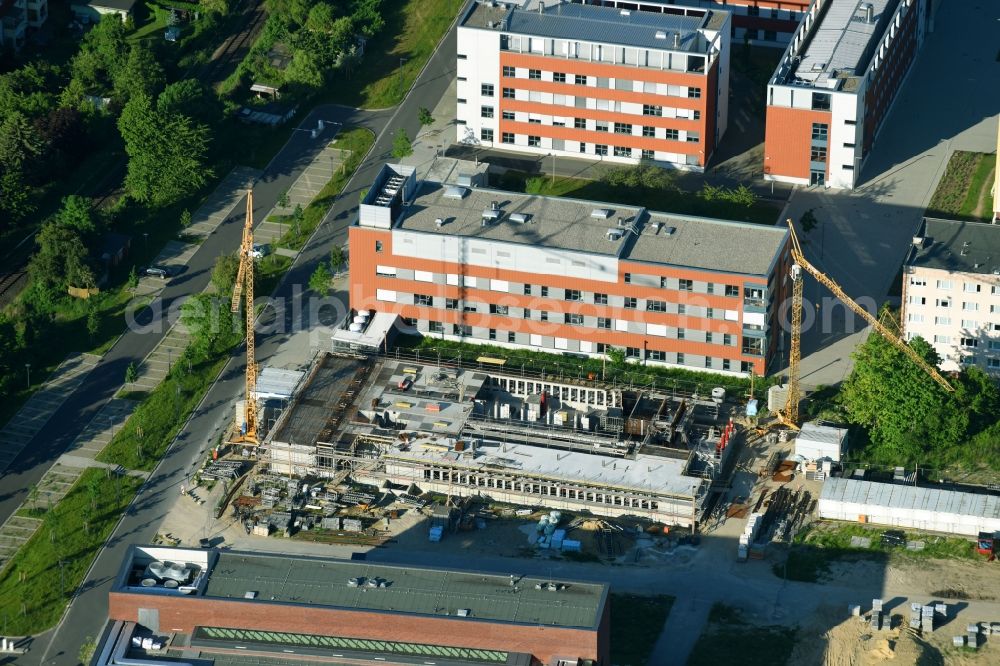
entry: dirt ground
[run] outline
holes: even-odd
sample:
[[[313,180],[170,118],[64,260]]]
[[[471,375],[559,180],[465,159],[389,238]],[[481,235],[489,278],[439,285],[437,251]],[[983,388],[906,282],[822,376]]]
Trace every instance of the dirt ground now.
[[[819,609],[799,631],[799,637],[787,664],[813,664],[825,666],[873,666],[888,663],[927,666],[975,666],[999,663],[1000,659],[1000,639],[991,641],[991,637],[980,637],[981,643],[977,651],[955,648],[951,644],[951,637],[964,631],[964,625],[953,621],[938,629],[925,639],[915,635],[906,628],[903,615],[893,615],[893,630],[873,632],[867,620],[845,615],[847,610],[837,607],[827,606]]]

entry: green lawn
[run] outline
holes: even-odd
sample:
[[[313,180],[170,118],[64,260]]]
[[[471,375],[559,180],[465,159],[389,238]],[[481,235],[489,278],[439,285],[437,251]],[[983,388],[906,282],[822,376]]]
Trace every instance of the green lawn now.
[[[164,41],[164,34],[167,24],[168,10],[156,3],[147,1],[136,4],[135,19],[136,28],[128,37],[129,41],[149,41],[155,43],[159,41]]]
[[[674,601],[674,597],[665,595],[651,596],[644,596],[625,594],[610,594],[611,625],[610,629],[611,661],[616,666],[643,666],[647,663]]]
[[[859,560],[879,562],[887,566],[892,561],[899,562],[938,559],[963,559],[974,560],[978,558],[972,539],[957,537],[945,537],[905,531],[907,541],[924,541],[925,547],[920,551],[909,551],[901,547],[889,547],[881,544],[881,533],[887,529],[847,523],[819,522],[811,525],[807,530],[796,536],[795,541],[787,555],[787,579],[810,582],[819,582],[829,573],[831,564],[840,561],[854,561]],[[851,537],[865,537],[871,539],[871,545],[865,549],[851,546]],[[784,564],[774,564],[773,573],[781,578],[786,573]]]
[[[381,9],[385,22],[384,28],[366,44],[364,57],[354,72],[329,86],[330,94],[322,100],[370,109],[392,107],[401,101],[463,5],[465,0],[383,0]]]
[[[72,593],[82,581],[91,563],[141,483],[138,478],[110,476],[102,469],[87,469],[64,499],[46,514],[45,523],[17,553],[0,574],[0,609],[8,635],[36,634],[57,624]]]
[[[775,224],[779,213],[779,208],[768,202],[759,201],[748,207],[721,200],[705,200],[699,193],[686,191],[675,188],[655,189],[621,187],[613,186],[602,181],[565,177],[550,178],[542,176],[533,177],[523,172],[509,171],[502,176],[491,180],[491,185],[510,191],[524,192],[529,190],[535,194],[575,198],[603,202],[642,206],[650,210],[771,225]]]
[[[927,208],[926,215],[937,217],[989,221],[992,217],[992,198],[990,191],[992,184],[992,175],[996,167],[996,154],[955,151],[952,156]]]
[[[119,429],[112,440],[98,456],[99,461],[123,466],[128,469],[152,471],[193,410],[198,404],[229,358],[228,353],[214,360],[191,363],[189,372],[187,361],[190,356],[188,351],[181,359],[175,362],[170,373],[164,381],[151,392],[137,408],[124,427]]]
[[[487,345],[471,344],[440,340],[429,335],[425,337],[409,336],[397,336],[394,347],[405,353],[416,353],[429,360],[438,358],[439,351],[442,360],[450,362],[460,359],[467,363],[474,363],[476,358],[483,356],[506,359],[506,369],[514,371],[522,369],[573,378],[585,379],[592,375],[597,380],[615,381],[621,383],[632,383],[638,386],[652,385],[660,389],[698,390],[702,394],[717,386],[725,387],[732,394],[744,395],[749,387],[749,379],[745,378],[656,366],[642,366],[629,364],[623,369],[601,360],[563,355],[523,349],[511,349]],[[758,392],[763,391],[772,380],[757,378],[755,388]]]
[[[717,666],[729,664],[739,664],[743,666],[779,666],[786,664],[794,647],[797,630],[781,626],[762,626],[752,625],[744,621],[737,610],[722,604],[715,604],[710,613],[707,627],[699,638],[688,659],[688,666]]]

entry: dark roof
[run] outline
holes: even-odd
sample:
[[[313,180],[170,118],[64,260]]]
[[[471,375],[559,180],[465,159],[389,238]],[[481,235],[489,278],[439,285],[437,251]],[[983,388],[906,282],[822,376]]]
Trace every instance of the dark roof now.
[[[922,234],[923,242],[921,246],[915,246],[908,265],[957,272],[1000,275],[1000,225],[992,225],[987,223],[925,218]]]

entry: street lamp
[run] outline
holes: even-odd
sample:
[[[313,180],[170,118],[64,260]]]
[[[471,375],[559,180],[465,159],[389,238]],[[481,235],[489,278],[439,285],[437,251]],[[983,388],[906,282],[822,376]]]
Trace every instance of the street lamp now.
[[[552,159],[552,164],[551,183],[554,184],[555,175],[556,169],[556,155],[554,151],[548,154]]]
[[[27,387],[29,390],[31,385],[30,376],[30,370],[31,364],[29,363],[25,363],[25,365],[27,376]]]

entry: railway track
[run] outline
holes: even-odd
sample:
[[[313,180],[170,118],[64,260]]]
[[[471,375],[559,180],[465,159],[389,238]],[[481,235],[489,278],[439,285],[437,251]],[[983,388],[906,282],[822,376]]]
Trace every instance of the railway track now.
[[[232,73],[242,60],[263,28],[267,15],[262,0],[246,0],[250,3],[244,8],[244,23],[239,32],[228,37],[213,54],[209,62],[203,65],[196,76],[200,81],[213,88],[223,81]]]

